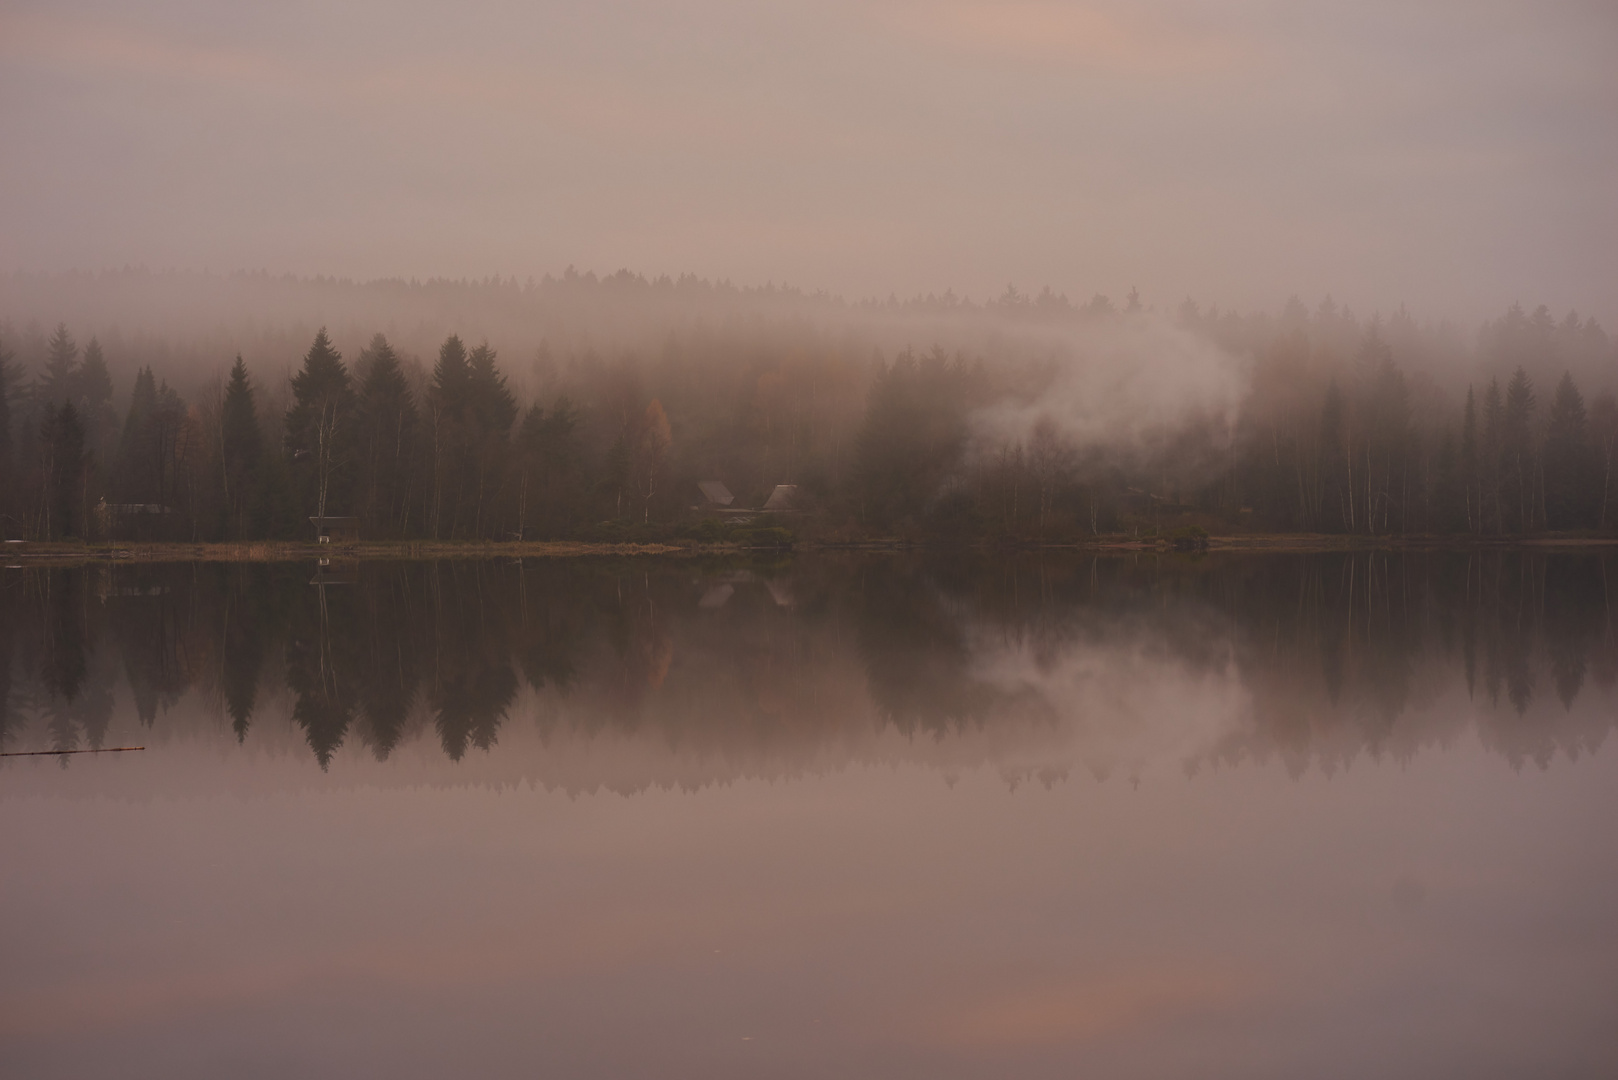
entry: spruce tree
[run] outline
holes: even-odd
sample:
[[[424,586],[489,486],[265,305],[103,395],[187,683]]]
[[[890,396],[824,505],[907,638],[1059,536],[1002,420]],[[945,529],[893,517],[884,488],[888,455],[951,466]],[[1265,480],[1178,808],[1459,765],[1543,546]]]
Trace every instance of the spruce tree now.
[[[9,538],[10,534],[8,518],[9,503],[13,466],[11,427],[10,387],[13,355],[4,345],[0,343],[0,537]]]
[[[347,468],[350,463],[353,420],[353,403],[348,373],[339,352],[332,346],[323,326],[305,356],[303,367],[292,381],[294,404],[285,417],[288,445],[293,452],[294,468],[306,506],[310,507],[314,515],[323,518],[345,501]]]
[[[464,345],[457,335],[451,335],[440,347],[439,355],[434,367],[429,396],[445,408],[455,412],[463,411],[469,402],[472,372]]]
[[[1348,466],[1345,442],[1346,404],[1337,382],[1334,378],[1328,385],[1324,398],[1321,415],[1321,473],[1324,478],[1326,506],[1330,508],[1341,530],[1352,531],[1354,521],[1348,481]]]
[[[93,337],[85,347],[82,362],[76,374],[73,398],[78,406],[85,429],[89,448],[103,458],[110,454],[117,431],[117,418],[112,406],[113,386],[98,339]]]
[[[468,359],[468,398],[476,423],[482,433],[509,433],[517,417],[518,409],[515,399],[506,385],[507,381],[495,365],[496,353],[485,343],[472,351]]]
[[[431,459],[431,478],[428,505],[429,533],[435,540],[443,535],[447,516],[449,531],[453,534],[459,501],[456,495],[459,484],[464,482],[462,465],[466,456],[468,407],[470,395],[471,373],[464,346],[457,335],[451,335],[441,346],[428,393],[427,420]]]
[[[1446,430],[1442,437],[1434,466],[1433,480],[1431,485],[1432,503],[1426,527],[1441,532],[1454,532],[1469,528],[1463,505],[1464,482],[1461,477],[1454,433]]]
[[[152,369],[148,366],[138,371],[120,440],[115,472],[115,494],[118,501],[126,503],[146,503],[156,501],[158,481],[153,471],[157,450],[153,427],[154,415],[158,406],[158,392]]]
[[[113,390],[112,383],[98,339],[93,337],[84,349],[81,363],[74,378],[73,398],[84,430],[86,461],[86,505],[93,505],[98,498],[107,494],[118,436],[118,419],[112,402]]]
[[[41,435],[44,452],[45,510],[43,531],[47,539],[83,535],[83,486],[85,461],[83,428],[77,411],[70,400],[58,406],[46,403]]]
[[[468,359],[468,448],[474,504],[473,529],[475,536],[484,537],[490,526],[492,495],[502,488],[510,432],[518,411],[516,403],[495,363],[496,353],[485,343],[472,351]]]
[[[410,486],[419,419],[415,403],[399,359],[385,337],[379,332],[360,356],[365,373],[358,401],[361,508],[371,527],[389,535],[400,535],[408,531]]]
[[[1614,466],[1618,464],[1618,400],[1610,393],[1604,393],[1596,398],[1589,412],[1589,429],[1592,446],[1592,498],[1596,505],[1595,518],[1597,527],[1604,530],[1609,526]]]
[[[1502,472],[1504,405],[1498,380],[1492,377],[1484,395],[1481,457],[1481,503],[1485,510],[1485,519],[1496,533],[1504,530],[1502,486]]]
[[[97,338],[93,337],[83,351],[83,360],[77,372],[74,396],[81,402],[88,402],[94,405],[110,402],[113,392],[111,378],[106,365],[102,349]]]
[[[1588,437],[1588,419],[1583,399],[1569,373],[1564,373],[1555,393],[1548,417],[1544,455],[1545,512],[1547,527],[1555,529],[1583,528],[1591,524],[1592,499],[1587,498],[1593,456]]]
[[[78,348],[63,322],[59,324],[48,343],[45,365],[38,392],[41,400],[48,403],[57,404],[76,398]]]
[[[1515,515],[1516,532],[1526,532],[1532,529],[1534,521],[1534,459],[1532,441],[1532,419],[1537,403],[1532,382],[1520,365],[1514,373],[1507,388],[1501,429],[1503,464],[1503,479],[1507,485],[1512,511]]]
[[[548,414],[538,404],[530,407],[515,438],[515,453],[518,472],[518,532],[520,538],[526,539],[528,522],[536,516],[530,508],[535,503],[552,514],[549,530],[554,535],[559,483],[574,465],[577,457],[574,432],[580,421],[580,416],[568,397],[560,396]]]
[[[160,381],[156,391],[156,404],[151,415],[150,468],[155,479],[157,502],[173,509],[182,494],[182,467],[189,449],[188,429],[189,423],[187,404],[165,380]]]
[[[228,518],[228,531],[239,539],[255,535],[254,520],[257,511],[262,440],[254,402],[254,390],[242,358],[239,353],[231,370],[221,410],[221,476]]]

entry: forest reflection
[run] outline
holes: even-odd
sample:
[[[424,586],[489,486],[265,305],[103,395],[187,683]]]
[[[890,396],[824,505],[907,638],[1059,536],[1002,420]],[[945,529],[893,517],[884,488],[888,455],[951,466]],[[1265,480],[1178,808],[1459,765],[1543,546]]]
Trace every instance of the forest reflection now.
[[[1101,776],[1166,761],[1186,766],[1279,758],[1295,771],[1339,768],[1360,755],[1402,757],[1467,730],[1516,766],[1595,750],[1618,719],[1613,699],[1618,660],[1609,584],[1618,562],[1612,553],[1496,550],[1189,557],[1064,555],[802,556],[769,563],[636,560],[368,563],[345,566],[192,564],[0,570],[0,743],[8,750],[101,748],[119,720],[181,739],[227,729],[246,747],[288,721],[323,770],[345,745],[384,760],[409,741],[436,744],[451,763],[497,749],[514,724],[537,724],[542,740],[626,737],[669,751],[829,762],[854,758],[862,740],[898,737],[918,752],[972,741],[984,759],[1024,762],[1032,774],[1077,767]]]

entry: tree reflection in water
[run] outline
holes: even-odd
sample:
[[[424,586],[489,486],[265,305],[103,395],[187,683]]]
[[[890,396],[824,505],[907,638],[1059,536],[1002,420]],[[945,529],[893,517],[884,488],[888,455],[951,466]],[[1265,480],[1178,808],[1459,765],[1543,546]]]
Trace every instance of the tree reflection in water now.
[[[343,567],[209,564],[6,570],[0,581],[0,742],[8,749],[73,749],[103,745],[119,701],[145,727],[218,722],[250,748],[272,704],[283,708],[322,769],[343,746],[362,746],[381,761],[410,740],[433,739],[451,761],[496,749],[503,727],[528,714],[544,735],[646,737],[667,748],[831,756],[852,739],[888,731],[936,743],[1030,726],[1050,732],[1096,772],[1134,768],[1152,754],[1197,763],[1280,757],[1291,769],[1339,768],[1360,753],[1403,755],[1473,725],[1482,742],[1517,765],[1595,750],[1611,727],[1618,662],[1609,584],[1618,562],[1610,553],[1495,550],[1188,557],[1070,554],[871,556],[806,555],[773,563],[635,560],[367,563]],[[526,692],[568,707],[523,709]],[[189,692],[205,708],[173,708]],[[1464,708],[1434,709],[1452,694]]]

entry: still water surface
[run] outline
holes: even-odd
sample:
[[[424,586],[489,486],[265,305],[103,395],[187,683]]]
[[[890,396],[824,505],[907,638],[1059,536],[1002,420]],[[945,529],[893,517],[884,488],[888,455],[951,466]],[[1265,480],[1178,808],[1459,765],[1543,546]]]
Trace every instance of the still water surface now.
[[[590,561],[0,571],[0,697],[5,751],[144,745],[145,752],[0,760],[0,1073],[20,1077],[1069,1077],[1618,1076],[1618,758],[1606,743],[1618,718],[1615,556],[1493,552],[1354,556],[871,558],[802,557],[777,563]]]

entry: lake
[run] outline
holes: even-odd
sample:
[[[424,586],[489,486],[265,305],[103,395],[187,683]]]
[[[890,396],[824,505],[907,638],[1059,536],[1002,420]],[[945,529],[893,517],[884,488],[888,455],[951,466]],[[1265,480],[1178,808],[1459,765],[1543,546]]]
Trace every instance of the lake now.
[[[145,750],[0,760],[0,1060],[14,1077],[1486,1077],[1618,1075],[1618,754],[1607,744],[1618,721],[1617,555],[1595,549],[1212,556],[802,554],[772,560],[604,559],[306,565],[141,565],[0,569],[0,742],[7,753],[141,746]]]

